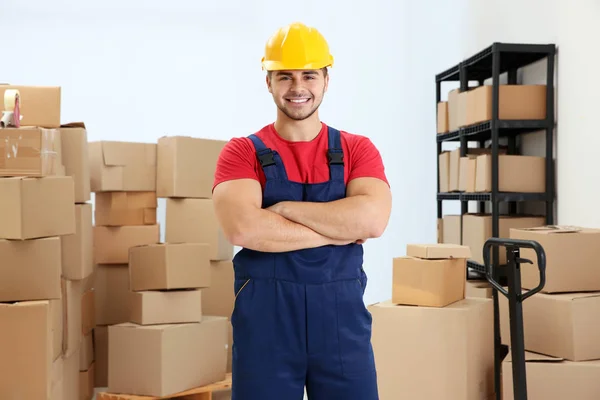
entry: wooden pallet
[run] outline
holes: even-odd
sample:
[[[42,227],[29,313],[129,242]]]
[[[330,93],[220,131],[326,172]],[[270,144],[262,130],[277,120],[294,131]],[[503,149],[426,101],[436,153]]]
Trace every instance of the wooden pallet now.
[[[163,397],[141,396],[122,394],[118,394],[103,392],[98,392],[96,399],[99,400],[162,400],[166,399],[181,400],[212,400],[212,393],[220,391],[230,389],[232,382],[231,373],[228,373],[225,379],[221,381],[201,387],[196,388],[175,394]]]

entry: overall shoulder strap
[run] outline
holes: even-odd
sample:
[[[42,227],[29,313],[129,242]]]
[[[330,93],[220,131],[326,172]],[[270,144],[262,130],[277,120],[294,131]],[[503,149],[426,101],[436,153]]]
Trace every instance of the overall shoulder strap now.
[[[344,155],[341,140],[341,136],[340,131],[332,127],[328,127],[328,147],[327,154],[330,171],[330,176],[331,180],[344,181]]]
[[[280,178],[278,172],[278,171],[283,168],[279,155],[275,152],[266,146],[264,143],[256,134],[253,134],[248,137],[252,142],[256,151],[256,155],[259,162],[267,180],[272,179],[276,179]]]

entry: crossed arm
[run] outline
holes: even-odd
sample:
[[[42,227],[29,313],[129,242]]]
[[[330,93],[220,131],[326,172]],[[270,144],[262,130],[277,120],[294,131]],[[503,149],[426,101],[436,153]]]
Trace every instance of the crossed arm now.
[[[312,202],[281,202],[267,209],[261,209],[262,193],[260,185],[256,180],[248,179],[235,180],[222,183],[215,188],[213,198],[216,213],[222,228],[229,241],[234,245],[265,252],[283,252],[329,245],[342,245],[380,236],[387,226],[391,209],[391,195],[388,185],[383,181],[373,178],[357,178],[348,184],[346,198],[331,202],[318,203]]]

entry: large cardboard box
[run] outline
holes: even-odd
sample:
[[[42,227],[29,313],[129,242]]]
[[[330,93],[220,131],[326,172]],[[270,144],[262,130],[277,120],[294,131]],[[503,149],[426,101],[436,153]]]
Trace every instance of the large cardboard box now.
[[[160,229],[158,224],[154,225],[122,226],[119,227],[94,226],[93,230],[94,250],[95,264],[127,264],[129,261],[129,249],[136,246],[159,243],[160,239]]]
[[[7,89],[17,89],[20,94],[20,112],[22,116],[21,122],[21,126],[35,126],[45,128],[59,128],[61,121],[61,87],[51,86],[30,86],[18,85],[0,84],[0,98],[4,100],[4,94]],[[0,113],[5,110],[3,100],[0,104]]]
[[[564,400],[568,399],[579,400],[597,400],[600,396],[600,361],[573,362],[534,353],[526,352],[527,395],[529,400]],[[510,352],[502,363],[502,382],[503,400],[514,400],[513,388],[512,357]]]
[[[157,148],[157,191],[159,197],[200,198],[211,198],[217,160],[227,141],[196,138],[185,136],[171,136],[159,138]]]
[[[437,133],[440,134],[445,133],[449,131],[448,108],[448,102],[443,101],[438,103],[437,110]]]
[[[379,393],[382,400],[410,399],[429,400],[479,400],[486,399],[494,394],[494,383],[493,304],[491,299],[465,299],[443,308],[430,307],[398,306],[389,301],[378,303],[368,307],[373,319],[372,332],[372,341],[377,367]]]
[[[50,398],[52,387],[52,365],[53,361],[52,334],[52,319],[49,301],[35,301],[33,302],[7,303],[0,303],[0,355],[0,399],[45,399]]]
[[[480,264],[484,264],[483,252],[485,243],[492,235],[492,218],[491,214],[479,214],[473,213],[463,215],[463,244],[471,247],[472,259]],[[543,226],[546,218],[537,216],[517,215],[503,215],[499,217],[499,237],[509,238],[511,228],[525,228]],[[506,248],[501,246],[494,246],[498,248],[499,264],[506,264]],[[493,262],[493,247],[490,251],[490,262]]]
[[[177,199],[169,198],[166,202],[166,218],[165,241],[168,243],[204,243],[209,245],[210,249],[210,260],[215,261],[231,260],[233,256],[233,245],[229,243],[222,230],[217,219],[213,206],[212,199]]]
[[[66,279],[75,280],[85,279],[92,274],[94,262],[93,257],[93,239],[92,216],[92,205],[89,203],[75,204],[75,224],[76,230],[74,235],[61,236],[62,258],[62,267],[63,275]]]
[[[542,291],[548,293],[571,292],[600,291],[600,270],[598,266],[598,257],[600,246],[600,229],[592,229],[580,227],[560,226],[548,226],[542,227],[540,223],[537,229],[523,229],[524,227],[512,227],[509,234],[510,238],[536,241],[543,247],[546,257],[546,281]],[[539,280],[539,270],[536,253],[530,249],[520,249],[521,257],[531,260],[534,264],[521,264],[522,284],[523,288],[531,289],[538,286]]]
[[[65,169],[62,158],[61,131],[54,129],[47,129],[32,127],[23,127],[21,128],[5,128],[0,130],[0,176],[6,177],[15,176],[41,177],[46,176],[65,176]]]
[[[538,293],[530,297],[523,302],[523,314],[525,350],[573,361],[600,360],[600,321],[596,319],[600,312],[600,292],[588,293],[549,294]],[[499,296],[499,306],[501,326],[501,338],[503,344],[510,345],[510,324],[508,306],[508,300],[503,296]]]
[[[123,265],[97,265],[95,276],[94,295],[95,293],[95,314],[97,326],[118,324],[120,323],[129,322],[130,314],[130,306],[131,298],[129,274],[127,264]]]
[[[542,85],[499,85],[499,120],[538,120],[546,118],[546,86]],[[490,84],[472,89],[468,93],[468,107],[466,119],[466,124],[469,125],[491,120],[492,118],[492,92],[493,88]]]
[[[209,287],[211,282],[210,265],[210,249],[208,245],[199,243],[192,243],[166,244],[159,244],[131,247],[129,255],[129,266],[131,287],[132,291],[204,288]]]
[[[73,191],[73,181],[71,177],[57,176],[40,178],[23,178],[19,177],[0,179],[0,232],[0,239],[30,239],[74,234],[76,232],[75,225],[75,207]]]
[[[209,287],[202,289],[202,298],[201,302],[203,315],[209,315],[226,317],[229,321],[230,319],[233,311],[235,299],[233,287],[234,287],[234,270],[232,261],[211,261],[210,266],[211,283]],[[229,336],[228,341],[227,372],[232,372],[232,354],[233,336],[231,323],[229,322],[228,327]]]
[[[226,374],[227,319],[222,317],[204,317],[201,323],[142,326],[128,323],[109,327],[108,386],[109,392],[151,396],[164,396],[201,386],[224,379]]]
[[[441,244],[435,245],[407,245],[407,256],[393,258],[393,274],[392,303],[397,304],[436,307],[443,307],[458,301],[464,299],[466,275],[466,259],[470,257],[470,249],[465,246]]]
[[[541,193],[545,191],[545,165],[546,161],[544,157],[516,155],[498,155],[498,191],[506,192]],[[475,192],[490,192],[492,189],[492,155],[482,155],[477,157],[476,164]],[[523,171],[527,171],[526,175]]]
[[[121,226],[144,225],[155,225],[157,222],[157,199],[156,192],[100,192],[95,194],[95,226]]]
[[[66,344],[65,340],[66,338],[64,322],[65,320],[64,313],[63,300],[62,299],[57,299],[49,300],[50,311],[52,320],[52,338],[53,360],[55,360],[61,356],[66,349]]]
[[[193,290],[146,291],[131,293],[131,307],[130,322],[142,325],[189,323],[202,321],[201,292],[200,288]]]
[[[14,240],[0,240],[0,302],[61,299],[61,251],[60,240],[57,236],[48,238],[27,240],[22,241]]]
[[[88,145],[87,131],[84,124],[80,123],[63,124],[60,129],[62,149],[62,158],[66,175],[73,177],[75,193],[75,203],[83,203],[91,200],[90,175],[90,167]]]
[[[90,142],[88,146],[90,163],[91,187],[91,192],[120,191],[156,191],[156,144],[148,143],[113,141],[100,141],[98,142]]]

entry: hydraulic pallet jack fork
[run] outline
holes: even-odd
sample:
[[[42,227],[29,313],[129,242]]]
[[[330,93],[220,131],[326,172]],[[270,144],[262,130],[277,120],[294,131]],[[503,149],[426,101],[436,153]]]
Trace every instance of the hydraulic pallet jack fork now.
[[[523,311],[522,302],[542,289],[545,284],[545,274],[546,258],[544,249],[538,242],[522,240],[496,238],[488,238],[484,245],[483,253],[486,270],[486,279],[494,287],[495,307],[498,306],[496,290],[504,295],[508,300],[510,324],[513,383],[514,400],[527,400],[526,367],[524,343]],[[536,252],[540,281],[536,288],[523,292],[521,285],[521,274],[520,263],[526,263],[533,264],[531,260],[520,258],[520,248],[531,248]],[[503,288],[496,280],[494,270],[489,261],[490,250],[494,245],[506,247],[507,261],[506,271],[507,277],[507,289]],[[499,399],[500,366],[499,349],[495,350],[495,374],[497,395]],[[500,336],[498,326],[495,322],[495,346],[500,346]],[[498,312],[496,308],[495,312],[496,316]]]

